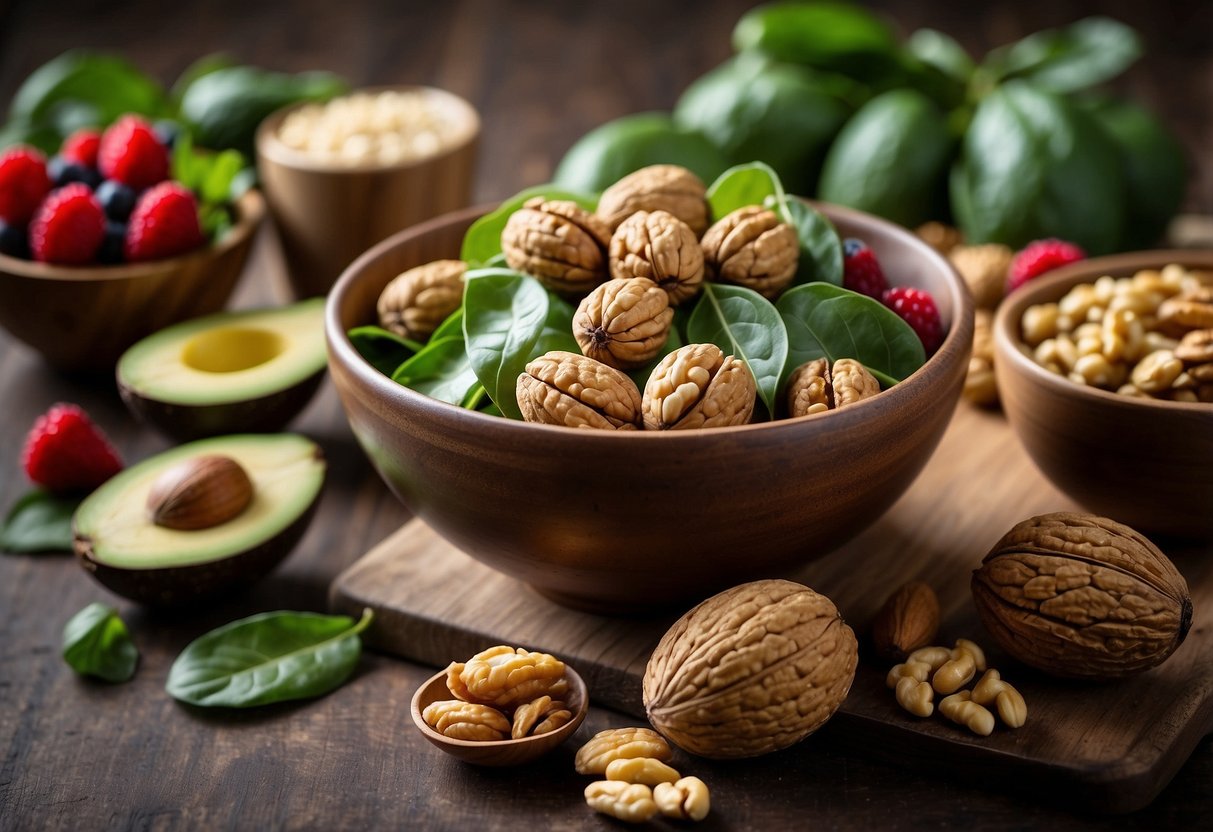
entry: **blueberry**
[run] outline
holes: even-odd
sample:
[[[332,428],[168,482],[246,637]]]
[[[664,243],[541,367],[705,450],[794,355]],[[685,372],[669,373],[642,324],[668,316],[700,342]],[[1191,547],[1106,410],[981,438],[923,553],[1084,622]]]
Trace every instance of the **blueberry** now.
[[[120,222],[127,221],[136,202],[137,194],[132,188],[121,182],[114,180],[105,180],[96,188],[95,195],[108,219]]]
[[[167,148],[171,150],[174,146],[181,132],[181,125],[175,121],[168,119],[157,120],[153,125],[153,130],[161,143]]]
[[[127,228],[125,223],[107,220],[105,227],[105,234],[97,256],[99,262],[105,264],[115,264],[123,262],[124,256],[124,244]]]
[[[0,218],[0,253],[13,257],[29,259],[30,255],[27,232],[25,228],[15,225],[11,225]]]
[[[843,241],[843,251],[845,257],[853,257],[868,247],[860,240],[855,238],[848,238]]]
[[[49,160],[47,167],[49,175],[55,188],[61,187],[74,182],[81,182],[95,189],[101,182],[100,173],[95,169],[77,162],[67,160],[60,156],[56,155]]]

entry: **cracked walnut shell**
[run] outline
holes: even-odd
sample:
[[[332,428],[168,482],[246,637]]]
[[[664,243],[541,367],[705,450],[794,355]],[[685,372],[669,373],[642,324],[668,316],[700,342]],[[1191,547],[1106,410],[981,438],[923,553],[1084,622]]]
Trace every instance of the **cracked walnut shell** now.
[[[622,222],[638,211],[664,211],[676,217],[688,226],[697,240],[709,226],[709,210],[704,183],[692,171],[680,166],[663,164],[644,167],[624,177],[603,191],[596,210],[612,230],[617,229]]]
[[[1031,518],[1016,525],[994,546],[972,578],[972,593],[983,623],[1003,649],[1026,664],[1057,676],[1092,679],[1115,679],[1141,672],[1163,662],[1184,640],[1192,621],[1192,605],[1186,582],[1168,558],[1146,538],[1127,526],[1091,514],[1055,513]]]
[[[516,397],[525,421],[571,427],[616,430],[633,430],[641,427],[642,399],[636,384],[624,373],[595,360],[578,354],[560,351],[551,351],[529,362],[517,381]]]
[[[698,293],[704,277],[704,258],[698,239],[688,225],[669,213],[658,211],[638,211],[620,224],[611,239],[609,267],[614,280],[638,277],[651,279],[666,292],[671,306],[687,301]]]
[[[448,689],[459,699],[469,702],[508,708],[527,703],[545,695],[555,699],[562,698],[568,689],[563,662],[549,654],[529,651],[525,649],[499,645],[477,654],[464,663],[452,663],[447,670]],[[509,736],[511,729],[507,722],[504,735]]]
[[[774,212],[759,206],[746,206],[730,213],[710,227],[701,240],[708,279],[745,286],[772,300],[790,284],[795,275],[799,260],[799,243],[795,230]]]
[[[623,280],[611,280],[597,287],[582,299],[573,318],[573,335],[585,356],[617,369],[630,369],[643,366],[658,355],[667,340],[674,312],[670,307],[667,293],[653,281],[641,276]]]
[[[451,314],[461,306],[463,295],[463,278],[467,265],[461,260],[438,260],[405,271],[390,282],[379,296],[377,304],[378,319],[382,327],[404,338],[424,340]]]
[[[782,580],[765,580],[741,585],[706,600],[678,620],[663,637],[648,662],[643,680],[643,700],[651,723],[672,742],[688,752],[712,758],[751,757],[782,749],[802,740],[826,722],[845,699],[854,677],[857,661],[857,639],[829,599],[800,584]]]
[[[607,251],[610,239],[610,230],[600,218],[570,201],[549,201],[536,197],[524,203],[523,207],[511,214],[502,233],[502,249],[509,267],[534,276],[549,289],[567,295],[584,294],[608,278]]]
[[[757,392],[753,375],[743,361],[732,356],[725,357],[720,348],[712,344],[693,344],[682,347],[666,356],[653,371],[645,387],[642,404],[645,429],[659,430],[723,427],[748,423],[752,417]]]

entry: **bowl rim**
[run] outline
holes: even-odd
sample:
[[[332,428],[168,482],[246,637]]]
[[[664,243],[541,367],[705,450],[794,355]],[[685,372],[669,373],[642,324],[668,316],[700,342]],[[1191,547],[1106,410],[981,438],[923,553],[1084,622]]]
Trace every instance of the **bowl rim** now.
[[[1141,270],[1162,268],[1173,263],[1188,268],[1213,269],[1213,249],[1157,249],[1110,255],[1078,261],[1051,271],[1011,293],[999,307],[993,326],[997,368],[998,363],[1013,365],[1016,371],[1059,396],[1072,396],[1093,405],[1110,404],[1133,408],[1189,413],[1213,413],[1213,405],[1201,402],[1179,402],[1157,399],[1144,399],[1075,383],[1042,367],[1022,351],[1023,342],[1017,325],[1028,306],[1057,301],[1071,288],[1081,283],[1092,283],[1100,277],[1110,274],[1115,277],[1130,276]]]
[[[420,705],[421,696],[440,680],[445,688],[447,673],[445,669],[429,677],[419,685],[410,700],[410,714],[415,725],[427,739],[436,744],[466,749],[489,749],[549,743],[557,736],[564,735],[559,744],[576,731],[588,713],[590,706],[588,687],[583,678],[566,662],[565,671],[570,683],[570,690],[577,690],[579,703],[569,722],[549,733],[501,740],[474,741],[448,737],[436,731],[424,722]]]
[[[480,114],[470,101],[455,93],[439,87],[416,84],[366,86],[350,90],[333,97],[341,98],[364,93],[376,93],[392,91],[405,92],[420,91],[446,99],[460,115],[461,132],[458,139],[436,153],[413,159],[406,159],[390,163],[370,162],[348,165],[335,165],[315,158],[287,146],[277,138],[277,128],[290,113],[319,102],[302,101],[289,104],[271,113],[260,122],[255,132],[254,143],[256,155],[284,168],[316,175],[338,176],[352,174],[378,173],[417,169],[449,158],[463,151],[478,140],[482,129]]]
[[[359,385],[372,391],[379,401],[404,403],[410,412],[444,421],[454,420],[458,428],[495,433],[493,439],[506,442],[519,437],[541,437],[544,443],[587,442],[602,444],[648,442],[698,444],[707,439],[765,432],[814,433],[855,430],[883,407],[894,411],[905,407],[925,387],[946,377],[949,363],[966,364],[973,331],[973,301],[969,288],[947,259],[907,229],[864,212],[818,201],[806,200],[832,220],[836,217],[893,233],[939,271],[945,272],[952,318],[943,343],[913,374],[879,395],[831,412],[828,419],[800,417],[722,427],[675,431],[642,431],[570,430],[566,427],[498,417],[439,401],[397,383],[371,366],[354,348],[340,322],[339,310],[360,273],[376,260],[406,242],[458,221],[472,220],[496,208],[496,204],[474,206],[440,216],[398,232],[364,252],[343,271],[328,296],[325,312],[325,326],[330,359],[352,374]]]
[[[173,271],[189,261],[215,258],[244,243],[257,230],[266,213],[265,199],[258,189],[250,188],[233,203],[237,213],[237,220],[218,242],[175,257],[138,263],[107,266],[90,265],[77,267],[44,263],[0,254],[0,272],[36,280],[82,282],[119,281],[164,274]]]

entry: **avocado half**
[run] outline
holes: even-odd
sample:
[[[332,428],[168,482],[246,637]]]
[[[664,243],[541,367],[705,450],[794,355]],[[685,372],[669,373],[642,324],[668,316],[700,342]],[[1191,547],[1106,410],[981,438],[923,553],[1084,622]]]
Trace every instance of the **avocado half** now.
[[[288,554],[305,532],[317,504],[326,473],[322,450],[307,438],[293,434],[257,435],[247,434],[212,438],[182,445],[141,462],[110,479],[82,502],[73,518],[74,548],[82,566],[111,591],[146,604],[169,604],[255,580],[268,572]],[[233,519],[206,529],[184,531],[155,526],[146,505],[150,489],[161,474],[190,457],[222,454],[241,464],[253,484],[253,497],[247,508]]]
[[[322,382],[327,362],[323,322],[324,298],[315,298],[284,307],[221,313],[187,321],[156,332],[133,345],[119,359],[116,371],[119,393],[134,415],[179,441],[237,432],[273,432],[281,429],[308,404]]]

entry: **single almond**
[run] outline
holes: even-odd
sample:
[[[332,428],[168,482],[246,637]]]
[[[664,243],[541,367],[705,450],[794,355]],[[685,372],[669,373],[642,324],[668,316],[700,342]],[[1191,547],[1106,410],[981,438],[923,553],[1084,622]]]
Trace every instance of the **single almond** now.
[[[878,654],[889,659],[902,660],[911,652],[932,643],[938,631],[940,618],[940,606],[935,592],[930,586],[920,581],[913,581],[905,584],[889,596],[873,621],[871,633],[872,642]]]
[[[253,485],[244,468],[229,457],[218,455],[205,455],[186,460],[168,469],[155,480],[148,494],[147,507],[154,524],[176,530],[198,530],[214,527],[231,520],[243,512],[253,500]]]

